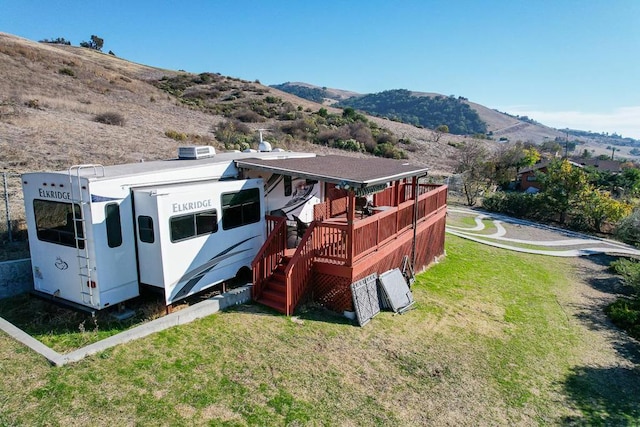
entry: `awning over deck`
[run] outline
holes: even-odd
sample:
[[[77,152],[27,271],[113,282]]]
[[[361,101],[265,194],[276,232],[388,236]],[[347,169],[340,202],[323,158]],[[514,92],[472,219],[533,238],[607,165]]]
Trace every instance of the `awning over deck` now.
[[[412,177],[427,175],[427,167],[410,165],[407,161],[371,157],[367,158],[358,158],[335,155],[313,157],[265,160],[261,159],[244,159],[235,161],[239,169],[249,169],[294,176],[336,184],[344,188],[350,188],[354,190],[377,186],[390,182]]]

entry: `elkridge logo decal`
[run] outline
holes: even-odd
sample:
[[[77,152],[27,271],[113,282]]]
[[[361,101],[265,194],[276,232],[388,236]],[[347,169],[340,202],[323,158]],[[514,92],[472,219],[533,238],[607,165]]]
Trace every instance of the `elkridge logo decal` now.
[[[59,257],[58,256],[54,265],[57,268],[60,270],[65,270],[69,268],[68,264]]]

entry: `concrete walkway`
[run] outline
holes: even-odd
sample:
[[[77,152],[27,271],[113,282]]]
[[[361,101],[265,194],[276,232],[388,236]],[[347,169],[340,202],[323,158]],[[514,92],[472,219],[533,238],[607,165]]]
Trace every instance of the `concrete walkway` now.
[[[476,226],[463,227],[449,224],[446,228],[447,233],[492,246],[519,252],[561,257],[571,257],[601,254],[640,256],[640,250],[628,245],[613,240],[603,239],[528,221],[509,217],[498,214],[463,208],[448,208],[449,223],[465,217],[472,217]],[[487,233],[487,221],[491,224],[493,232]]]

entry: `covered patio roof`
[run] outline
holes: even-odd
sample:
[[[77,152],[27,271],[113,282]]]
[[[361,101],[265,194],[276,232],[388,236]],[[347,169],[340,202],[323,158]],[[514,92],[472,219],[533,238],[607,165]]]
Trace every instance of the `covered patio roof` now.
[[[406,178],[426,175],[428,169],[424,167],[411,165],[406,161],[372,157],[366,158],[358,158],[335,155],[313,157],[265,160],[261,159],[244,159],[235,161],[238,168],[256,170],[299,177],[337,184],[345,188],[346,184],[352,189],[362,189]]]

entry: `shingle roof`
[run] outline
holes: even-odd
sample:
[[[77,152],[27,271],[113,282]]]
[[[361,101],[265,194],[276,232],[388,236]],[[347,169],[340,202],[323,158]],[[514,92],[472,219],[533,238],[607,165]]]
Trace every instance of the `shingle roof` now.
[[[362,188],[410,177],[427,175],[427,167],[414,166],[405,161],[380,158],[356,158],[334,155],[328,155],[309,158],[283,159],[266,160],[260,159],[246,159],[235,161],[239,168],[258,170],[295,176],[338,184],[347,184],[353,187]]]

